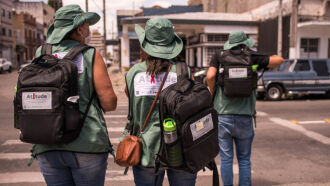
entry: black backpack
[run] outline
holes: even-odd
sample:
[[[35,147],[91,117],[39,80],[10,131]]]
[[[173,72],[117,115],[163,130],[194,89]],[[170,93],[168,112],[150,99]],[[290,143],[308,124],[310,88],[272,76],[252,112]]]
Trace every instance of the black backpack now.
[[[86,110],[82,118],[79,109],[78,98],[78,70],[76,64],[72,61],[77,55],[90,47],[86,45],[79,45],[70,50],[63,59],[59,59],[52,55],[52,47],[49,43],[42,46],[40,57],[34,59],[31,64],[22,69],[18,76],[17,89],[14,100],[14,109],[15,127],[21,131],[20,137],[21,141],[36,144],[60,144],[67,143],[78,137],[92,101],[95,96],[95,90],[89,102]]]
[[[214,159],[219,154],[218,137],[218,119],[217,114],[212,105],[212,99],[209,90],[204,84],[192,80],[188,78],[187,64],[180,62],[176,64],[178,78],[177,83],[172,84],[162,91],[159,96],[160,106],[161,141],[159,153],[157,154],[155,170],[157,174],[159,168],[163,166],[175,169],[183,170],[192,173],[196,173],[205,167],[207,167],[213,171],[213,185],[219,185],[219,180],[217,168]],[[172,118],[176,121],[178,140],[181,144],[183,159],[183,164],[178,167],[171,166],[169,162],[167,148],[177,144],[166,144],[164,141],[164,132],[163,123],[164,119],[169,117]],[[199,125],[199,129],[197,129],[197,125]]]
[[[256,89],[258,76],[257,72],[252,69],[251,54],[249,50],[245,49],[243,50],[227,50],[223,51],[220,60],[220,65],[221,65],[218,82],[221,87],[224,94],[228,97],[245,97],[250,96],[253,90]]]

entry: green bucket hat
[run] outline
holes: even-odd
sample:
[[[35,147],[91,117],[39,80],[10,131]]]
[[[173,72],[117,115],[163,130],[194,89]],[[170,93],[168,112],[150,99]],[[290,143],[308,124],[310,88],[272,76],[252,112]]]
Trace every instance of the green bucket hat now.
[[[254,40],[250,39],[248,39],[246,34],[242,31],[237,31],[230,33],[229,38],[229,39],[224,45],[224,50],[228,50],[239,45],[243,44],[251,48],[254,46],[255,42]]]
[[[56,11],[54,23],[48,28],[47,35],[47,43],[51,44],[55,44],[60,43],[65,36],[71,31],[81,25],[85,22],[87,21],[90,25],[94,25],[96,23],[100,20],[100,16],[96,13],[92,12],[85,12],[81,9],[79,5],[66,5],[68,6],[64,6]]]
[[[164,59],[172,59],[179,55],[183,48],[183,43],[181,39],[175,32],[172,24],[168,19],[164,18],[152,18],[146,22],[145,30],[139,25],[135,23],[135,31],[138,37],[141,47],[145,52],[151,56]]]

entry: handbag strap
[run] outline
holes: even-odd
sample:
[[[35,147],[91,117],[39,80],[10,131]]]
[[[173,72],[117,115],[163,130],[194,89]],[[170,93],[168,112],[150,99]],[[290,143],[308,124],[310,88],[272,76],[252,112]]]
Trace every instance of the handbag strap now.
[[[154,108],[157,100],[162,89],[164,85],[170,70],[172,66],[172,64],[171,62],[166,73],[163,79],[156,95],[151,106],[146,118],[144,122],[143,126],[141,130],[141,132],[143,132],[149,119]]]

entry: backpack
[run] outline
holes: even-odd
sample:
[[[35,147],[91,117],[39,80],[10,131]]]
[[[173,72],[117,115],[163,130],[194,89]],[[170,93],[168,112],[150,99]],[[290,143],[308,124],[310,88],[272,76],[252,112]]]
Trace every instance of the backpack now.
[[[78,70],[76,64],[72,61],[77,55],[90,47],[86,45],[79,45],[70,50],[63,59],[59,59],[52,55],[52,46],[49,44],[44,44],[41,50],[41,56],[34,59],[31,64],[22,69],[18,76],[17,89],[14,99],[14,108],[15,128],[20,129],[20,140],[27,143],[40,144],[59,144],[68,143],[78,137],[92,101],[95,96],[95,91],[90,99],[83,117],[81,117],[78,101]]]
[[[252,66],[250,50],[245,49],[243,50],[227,50],[223,51],[220,60],[220,64],[221,66],[219,76],[218,83],[222,89],[223,93],[228,97],[245,97],[250,96],[252,92],[257,86],[257,80],[258,76],[257,72],[253,70]]]
[[[219,185],[219,180],[217,168],[214,159],[219,154],[218,137],[218,117],[216,112],[213,108],[211,95],[207,87],[203,84],[189,79],[188,74],[187,65],[182,62],[176,64],[178,78],[177,82],[169,86],[161,92],[159,98],[160,103],[159,114],[161,127],[161,139],[160,148],[156,158],[156,162],[155,171],[158,172],[158,169],[162,166],[187,171],[185,172],[196,173],[205,167],[207,167],[213,171],[213,185]],[[163,121],[168,117],[172,118],[176,123],[178,140],[171,144],[165,143],[164,136],[164,130]],[[176,145],[180,143],[181,150],[183,158],[183,163],[179,166],[173,166],[169,161],[169,156],[171,156],[167,149]]]

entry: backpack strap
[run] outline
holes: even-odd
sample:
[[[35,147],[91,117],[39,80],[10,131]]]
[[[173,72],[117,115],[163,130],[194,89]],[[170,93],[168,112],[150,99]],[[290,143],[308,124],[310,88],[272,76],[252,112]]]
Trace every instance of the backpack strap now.
[[[73,48],[65,55],[63,59],[73,60],[78,54],[89,48],[93,48],[92,47],[84,44],[79,44],[81,45],[78,45]]]
[[[178,81],[184,79],[189,79],[189,75],[187,65],[185,62],[177,62],[176,65],[176,71],[178,79]]]
[[[215,164],[215,160],[212,160],[207,166],[209,169],[213,171],[212,182],[214,183],[211,185],[215,186],[219,186],[219,175],[216,163]]]
[[[45,54],[52,55],[52,45],[47,43],[45,44],[43,44],[41,50],[41,55],[47,55]]]

